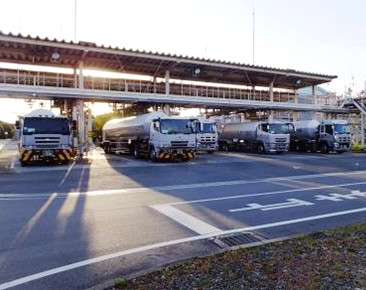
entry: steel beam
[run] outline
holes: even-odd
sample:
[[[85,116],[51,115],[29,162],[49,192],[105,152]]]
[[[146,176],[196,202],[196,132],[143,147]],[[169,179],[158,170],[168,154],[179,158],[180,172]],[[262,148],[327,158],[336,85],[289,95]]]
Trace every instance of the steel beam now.
[[[355,110],[331,106],[326,106],[310,104],[302,104],[279,102],[258,101],[250,100],[205,97],[182,95],[172,95],[128,92],[68,88],[46,87],[23,85],[0,84],[0,97],[11,98],[20,98],[45,99],[51,99],[55,98],[64,99],[81,99],[85,101],[102,101],[106,102],[111,101],[120,102],[124,101],[129,102],[166,103],[181,105],[186,105],[203,106],[220,108],[224,107],[228,108],[253,109],[265,109],[303,111],[333,112],[336,113],[351,113]]]

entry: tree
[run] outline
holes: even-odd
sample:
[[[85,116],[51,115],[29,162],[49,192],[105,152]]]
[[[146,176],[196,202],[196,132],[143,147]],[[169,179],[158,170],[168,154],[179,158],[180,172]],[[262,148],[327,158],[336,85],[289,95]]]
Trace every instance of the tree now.
[[[117,118],[122,118],[122,116],[123,116],[121,112],[111,112],[113,113],[108,113],[95,116],[94,120],[93,121],[94,135],[97,140],[101,140],[102,138],[102,131],[104,124],[110,120]]]
[[[15,126],[12,124],[1,121],[0,122],[0,139],[11,138],[13,138],[15,130]],[[8,133],[6,136],[6,132]]]

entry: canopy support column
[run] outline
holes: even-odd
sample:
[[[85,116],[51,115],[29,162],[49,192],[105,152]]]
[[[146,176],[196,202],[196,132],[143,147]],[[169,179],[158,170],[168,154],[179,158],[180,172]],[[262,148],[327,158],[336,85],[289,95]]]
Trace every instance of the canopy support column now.
[[[269,86],[269,92],[270,102],[273,103],[274,101],[273,85],[273,81],[272,81]],[[269,121],[273,121],[274,117],[274,111],[272,110],[270,110],[268,119]]]
[[[170,77],[170,72],[171,71],[167,70],[165,72],[165,94],[168,95],[170,94],[170,85],[169,81]]]

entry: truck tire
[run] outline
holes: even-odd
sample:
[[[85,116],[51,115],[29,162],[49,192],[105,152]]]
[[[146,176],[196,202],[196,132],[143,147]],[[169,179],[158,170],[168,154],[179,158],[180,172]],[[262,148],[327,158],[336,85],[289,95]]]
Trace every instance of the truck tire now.
[[[222,143],[221,147],[222,151],[226,152],[229,151],[229,148],[227,143],[225,142],[223,143]]]
[[[20,162],[22,167],[25,167],[29,165],[29,163],[25,161],[22,161]]]
[[[257,153],[262,154],[266,153],[265,152],[265,149],[263,145],[264,144],[258,144],[257,147]]]
[[[149,151],[149,158],[152,162],[156,162],[157,160],[157,156],[156,151],[154,147],[151,147]]]
[[[328,144],[323,143],[325,144],[322,144],[320,149],[321,153],[326,154],[330,153],[329,152],[329,149],[327,145]]]
[[[133,148],[133,154],[136,159],[139,159],[140,157],[139,147],[136,143]]]

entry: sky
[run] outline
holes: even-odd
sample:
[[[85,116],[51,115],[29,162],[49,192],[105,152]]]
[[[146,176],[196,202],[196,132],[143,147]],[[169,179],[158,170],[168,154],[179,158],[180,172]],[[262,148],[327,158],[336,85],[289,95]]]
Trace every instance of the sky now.
[[[223,0],[188,0],[182,1],[168,0],[136,0],[132,1],[116,0],[77,0],[76,40],[88,41],[100,44],[144,50],[186,55],[238,62],[249,64],[253,64],[253,6],[255,14],[255,53],[254,64],[279,68],[286,68],[309,72],[337,75],[339,78],[324,86],[325,89],[342,94],[349,86],[356,92],[364,89],[366,78],[366,22],[363,17],[366,10],[366,1],[362,0]],[[25,34],[36,36],[70,40],[75,39],[75,0],[0,0],[0,31]],[[10,120],[23,109],[22,101],[12,102],[0,99],[0,119]]]

